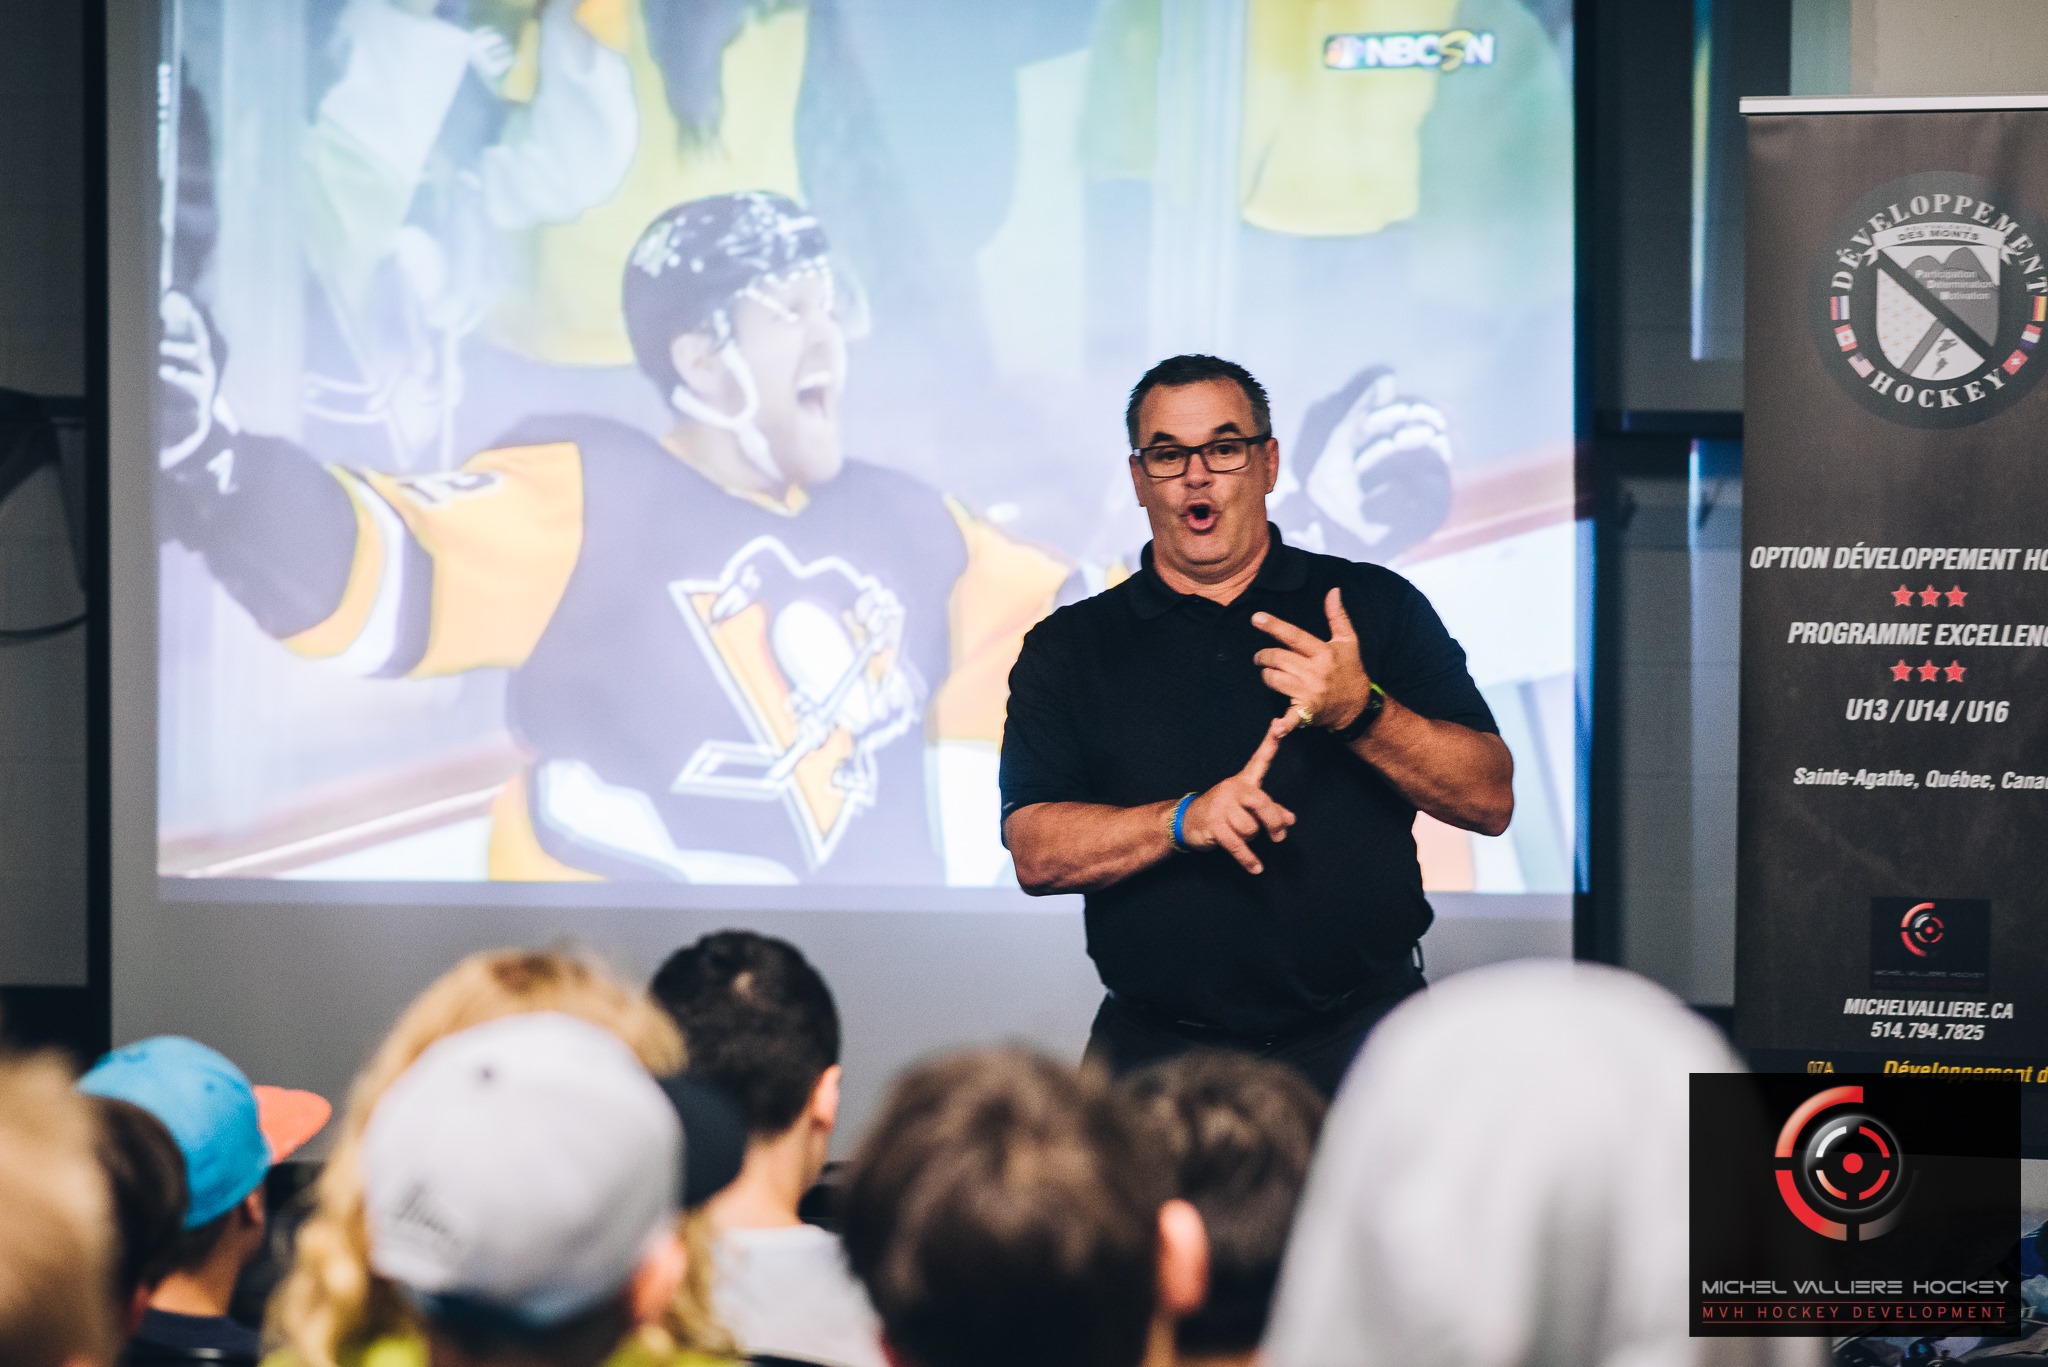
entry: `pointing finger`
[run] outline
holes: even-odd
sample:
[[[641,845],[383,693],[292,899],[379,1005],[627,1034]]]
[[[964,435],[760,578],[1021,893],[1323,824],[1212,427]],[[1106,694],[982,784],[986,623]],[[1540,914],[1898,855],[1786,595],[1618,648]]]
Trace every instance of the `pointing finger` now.
[[[1301,628],[1265,612],[1253,614],[1251,621],[1253,625],[1295,650],[1311,653],[1323,647],[1327,643]]]
[[[1286,716],[1270,724],[1265,737],[1249,759],[1240,775],[1256,786],[1262,785],[1271,762],[1277,751],[1281,739],[1292,727]],[[1291,711],[1287,717],[1295,715]]]

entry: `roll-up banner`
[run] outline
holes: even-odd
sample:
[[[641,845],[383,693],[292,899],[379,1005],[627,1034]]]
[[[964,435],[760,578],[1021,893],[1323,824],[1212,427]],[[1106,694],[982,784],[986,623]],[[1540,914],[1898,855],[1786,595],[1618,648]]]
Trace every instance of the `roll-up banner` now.
[[[1969,1075],[2009,1069],[2034,1109],[2048,1115],[2048,385],[2048,98],[1874,100],[1746,99],[1749,159],[1737,981],[1737,1037],[1765,1065],[1814,1072]]]

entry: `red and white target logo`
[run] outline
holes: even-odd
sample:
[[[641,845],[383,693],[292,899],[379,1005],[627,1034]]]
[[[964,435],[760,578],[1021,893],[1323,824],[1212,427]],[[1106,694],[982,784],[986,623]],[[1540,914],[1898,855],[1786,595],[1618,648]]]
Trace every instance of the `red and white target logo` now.
[[[1936,912],[1935,903],[1926,900],[1907,909],[1901,921],[1900,937],[1907,951],[1919,958],[1931,958],[1938,952],[1946,932],[1945,922]]]
[[[1781,1130],[1775,1150],[1776,1179],[1782,1199],[1795,1218],[1817,1234],[1834,1240],[1864,1242],[1891,1232],[1903,1214],[1908,1183],[1903,1152],[1891,1127],[1863,1108],[1864,1088],[1846,1085],[1817,1092],[1793,1112]]]

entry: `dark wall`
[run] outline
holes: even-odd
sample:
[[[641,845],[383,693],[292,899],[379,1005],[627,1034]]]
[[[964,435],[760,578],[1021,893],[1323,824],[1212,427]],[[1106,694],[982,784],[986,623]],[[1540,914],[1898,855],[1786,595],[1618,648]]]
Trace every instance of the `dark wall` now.
[[[1581,290],[1587,308],[1591,401],[1598,412],[1650,411],[1735,412],[1741,408],[1740,353],[1742,129],[1734,106],[1740,96],[1785,93],[1790,39],[1790,0],[1609,0],[1584,0],[1579,10],[1588,131],[1582,145],[1590,161],[1580,230],[1587,235]],[[1706,160],[1702,166],[1700,210],[1705,226],[1702,359],[1694,358],[1695,60],[1702,19],[1708,39]]]
[[[89,989],[88,840],[89,634],[81,628],[38,639],[8,639],[7,633],[77,617],[87,606],[59,469],[44,463],[0,500],[0,1032],[19,1042],[65,1044],[84,1055],[104,1046],[105,1002]],[[66,411],[77,412],[88,387],[88,150],[98,124],[84,62],[90,3],[0,2],[0,186],[0,390],[63,400]]]

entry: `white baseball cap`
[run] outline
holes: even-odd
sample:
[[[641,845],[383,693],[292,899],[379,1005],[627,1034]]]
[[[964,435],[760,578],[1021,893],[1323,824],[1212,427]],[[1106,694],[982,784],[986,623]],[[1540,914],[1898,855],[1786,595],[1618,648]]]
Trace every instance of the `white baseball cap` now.
[[[371,1267],[409,1292],[431,1318],[438,1308],[491,1311],[525,1327],[544,1330],[620,1292],[658,1239],[674,1229],[683,1138],[675,1110],[638,1059],[618,1038],[592,1023],[560,1013],[528,1013],[502,1018],[451,1035],[429,1047],[380,1099],[365,1130],[362,1159]]]

